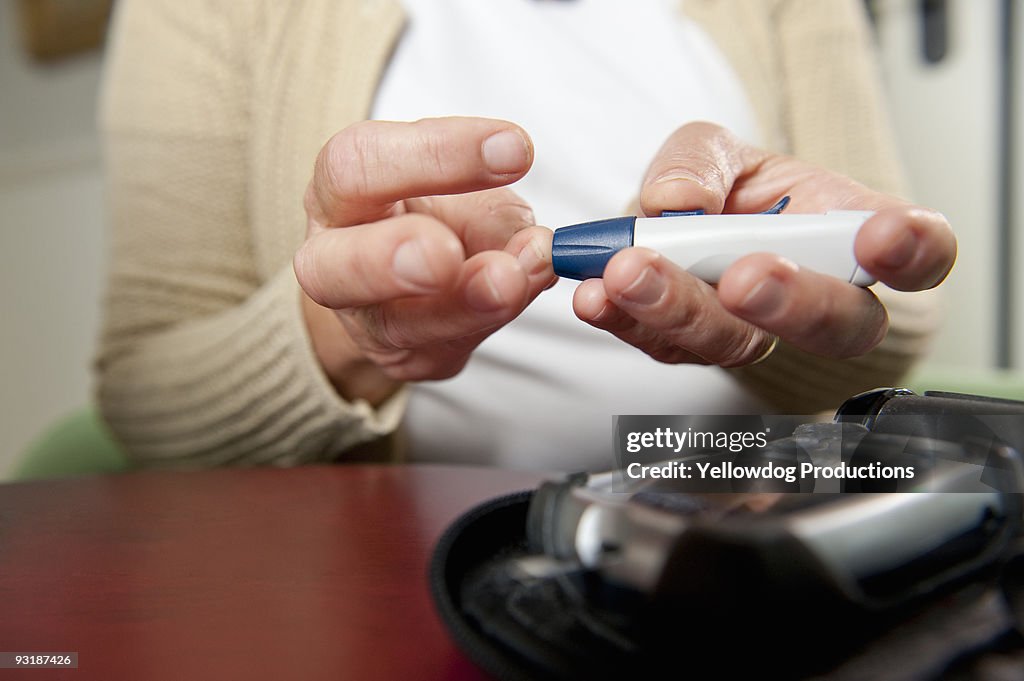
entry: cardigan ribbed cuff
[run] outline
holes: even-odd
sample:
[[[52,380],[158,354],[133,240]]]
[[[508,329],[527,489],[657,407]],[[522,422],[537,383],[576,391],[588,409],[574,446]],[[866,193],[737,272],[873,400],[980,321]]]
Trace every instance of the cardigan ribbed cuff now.
[[[144,338],[107,359],[98,393],[103,415],[140,466],[164,468],[203,468],[212,466],[269,464],[283,466],[338,459],[345,450],[395,431],[401,419],[408,394],[404,389],[376,409],[364,401],[347,402],[338,396],[317,362],[302,316],[299,289],[290,267],[279,272],[240,306]]]

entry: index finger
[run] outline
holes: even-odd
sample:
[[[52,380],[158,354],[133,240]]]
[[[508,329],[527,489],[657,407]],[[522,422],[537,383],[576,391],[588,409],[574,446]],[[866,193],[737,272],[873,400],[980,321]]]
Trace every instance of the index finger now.
[[[313,177],[306,199],[307,213],[321,226],[350,226],[386,217],[395,203],[403,199],[439,194],[465,193],[505,185],[520,179],[533,163],[533,147],[529,137],[521,128],[509,122],[483,118],[452,117],[419,120],[411,123],[376,121],[366,121],[352,125],[333,136],[322,149],[315,163]]]

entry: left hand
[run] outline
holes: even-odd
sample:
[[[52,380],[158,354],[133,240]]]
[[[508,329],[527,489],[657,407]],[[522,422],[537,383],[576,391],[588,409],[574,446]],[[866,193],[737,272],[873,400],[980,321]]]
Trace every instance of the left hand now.
[[[611,258],[601,279],[586,280],[576,290],[573,303],[578,318],[605,330],[661,361],[671,363],[705,363],[731,367],[754,363],[769,353],[777,337],[809,353],[838,358],[860,356],[875,347],[884,337],[889,324],[885,309],[871,291],[803,268],[779,256],[763,253],[744,256],[725,271],[716,289],[691,275],[652,250],[629,247]],[[793,197],[788,213],[821,213],[835,209],[877,211],[860,229],[855,241],[855,255],[861,267],[892,288],[908,291],[930,289],[944,280],[956,257],[956,240],[946,219],[939,213],[872,190],[848,178],[794,158],[766,152],[746,144],[721,127],[707,123],[691,123],[674,132],[650,165],[640,196],[642,213],[655,216],[666,210],[704,209],[708,213],[756,213],[767,209],[785,194]]]

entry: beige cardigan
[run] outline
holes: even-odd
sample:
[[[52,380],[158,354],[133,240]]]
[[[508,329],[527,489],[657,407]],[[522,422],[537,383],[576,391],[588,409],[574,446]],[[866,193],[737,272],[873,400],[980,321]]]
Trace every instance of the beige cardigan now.
[[[271,463],[277,465],[335,459],[356,446],[392,432],[402,419],[404,392],[379,409],[341,401],[322,374],[307,337],[290,261],[304,234],[303,194],[317,150],[332,133],[367,116],[375,88],[404,20],[396,0],[122,0],[116,14],[102,107],[113,234],[104,331],[98,362],[98,398],[105,418],[130,453],[146,466],[177,467]],[[745,83],[769,145],[844,172],[874,187],[899,192],[898,172],[878,96],[867,31],[856,0],[688,0],[684,9],[714,37]],[[929,297],[886,295],[894,326],[882,347],[864,358],[843,362],[813,358],[785,347],[763,364],[733,374],[786,412],[797,413],[833,408],[845,395],[898,380],[936,324]]]

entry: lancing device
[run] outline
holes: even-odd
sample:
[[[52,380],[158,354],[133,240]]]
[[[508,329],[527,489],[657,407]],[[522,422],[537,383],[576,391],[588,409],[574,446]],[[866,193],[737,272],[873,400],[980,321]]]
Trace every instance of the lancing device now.
[[[702,280],[714,284],[718,282],[724,270],[741,257],[758,252],[777,254],[813,271],[832,276],[862,287],[875,283],[876,279],[859,267],[854,255],[854,240],[861,225],[875,213],[871,211],[832,210],[824,214],[781,214],[791,199],[787,195],[769,210],[759,214],[706,215],[703,210],[668,212],[653,218],[621,217],[579,224],[556,229],[553,236],[552,257],[555,274],[577,280],[601,277],[607,263],[616,252],[635,245],[653,249]]]

